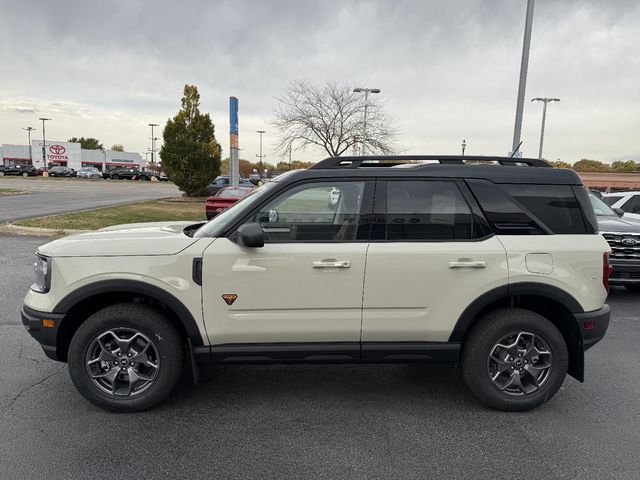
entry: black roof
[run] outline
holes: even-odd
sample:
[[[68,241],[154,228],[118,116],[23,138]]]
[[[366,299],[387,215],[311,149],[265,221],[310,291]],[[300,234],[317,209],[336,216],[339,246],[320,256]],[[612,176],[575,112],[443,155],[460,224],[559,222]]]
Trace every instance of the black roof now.
[[[543,160],[492,156],[407,155],[405,156],[381,156],[331,157],[317,163],[309,169],[287,176],[287,180],[293,181],[305,178],[361,178],[384,177],[391,178],[398,177],[483,179],[498,183],[544,184],[569,185],[582,185],[581,178],[572,170],[555,168]]]

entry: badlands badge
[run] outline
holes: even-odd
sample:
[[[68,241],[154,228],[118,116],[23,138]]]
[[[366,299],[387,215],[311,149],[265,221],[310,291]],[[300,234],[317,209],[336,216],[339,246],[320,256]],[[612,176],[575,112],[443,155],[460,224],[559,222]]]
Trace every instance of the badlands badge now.
[[[232,305],[237,298],[237,295],[235,294],[223,294],[222,297],[227,304],[228,305]]]

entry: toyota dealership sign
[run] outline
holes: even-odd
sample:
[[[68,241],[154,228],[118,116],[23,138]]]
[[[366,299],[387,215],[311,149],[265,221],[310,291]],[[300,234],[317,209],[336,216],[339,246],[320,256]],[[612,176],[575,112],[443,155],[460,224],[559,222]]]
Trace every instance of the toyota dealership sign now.
[[[54,164],[58,164],[76,168],[81,164],[81,147],[79,143],[69,142],[47,141],[44,149],[43,147],[42,140],[32,140],[33,158],[33,162],[35,167],[40,169],[43,165],[42,159],[43,149],[46,156],[47,166]]]

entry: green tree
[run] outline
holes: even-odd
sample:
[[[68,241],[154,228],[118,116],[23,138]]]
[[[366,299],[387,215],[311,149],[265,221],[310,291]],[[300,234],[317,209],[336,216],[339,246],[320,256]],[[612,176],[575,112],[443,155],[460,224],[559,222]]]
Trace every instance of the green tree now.
[[[68,140],[70,142],[80,143],[82,149],[95,150],[103,150],[104,148],[102,144],[97,139],[90,137],[86,137],[88,138],[83,137],[77,138],[78,137],[73,137]]]
[[[586,159],[582,159],[573,165],[574,170],[581,172],[604,172],[611,171],[610,166],[599,161],[595,160]]]
[[[632,172],[640,170],[640,164],[632,160],[628,160],[626,161],[614,161],[611,166],[612,170],[623,172]]]
[[[168,119],[163,131],[163,145],[160,151],[163,169],[169,178],[188,196],[194,196],[200,194],[206,185],[212,181],[220,172],[221,156],[221,147],[215,137],[215,128],[209,114],[202,114],[199,109],[200,97],[196,86],[185,84],[181,103],[182,107],[173,119]]]
[[[111,148],[112,151],[124,152],[124,146],[121,144],[114,144]]]

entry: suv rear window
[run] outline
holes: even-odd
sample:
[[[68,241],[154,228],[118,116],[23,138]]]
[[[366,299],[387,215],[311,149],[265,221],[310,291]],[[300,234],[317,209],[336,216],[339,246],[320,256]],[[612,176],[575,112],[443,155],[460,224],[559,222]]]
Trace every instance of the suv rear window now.
[[[515,184],[513,185],[500,185],[504,190],[528,209],[555,234],[581,234],[586,233],[586,229],[579,203],[575,196],[571,187],[564,185],[537,185]]]
[[[436,241],[469,240],[473,235],[473,223],[471,211],[462,194],[455,183],[450,181],[428,181],[387,181],[386,211],[386,239],[397,241]]]

